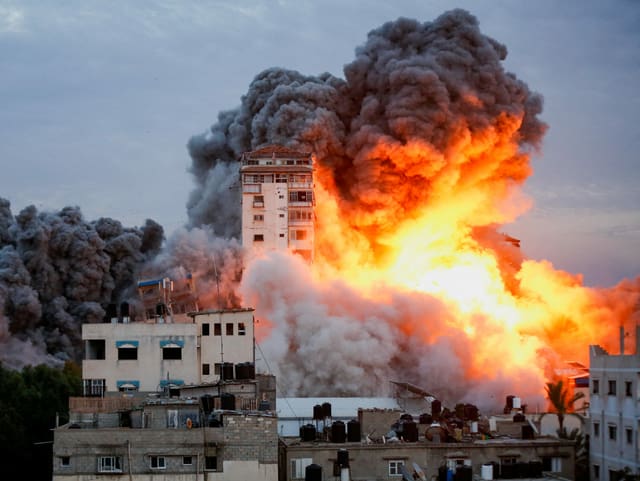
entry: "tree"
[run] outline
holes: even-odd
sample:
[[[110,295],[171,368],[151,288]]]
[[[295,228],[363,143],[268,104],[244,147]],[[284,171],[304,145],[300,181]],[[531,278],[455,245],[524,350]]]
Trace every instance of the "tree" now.
[[[580,392],[572,393],[569,387],[565,385],[563,380],[561,379],[554,383],[550,382],[546,383],[545,389],[549,400],[558,419],[559,427],[558,432],[560,436],[564,433],[566,434],[566,431],[564,427],[564,419],[567,414],[573,413],[575,401],[576,402],[584,397],[584,393]]]

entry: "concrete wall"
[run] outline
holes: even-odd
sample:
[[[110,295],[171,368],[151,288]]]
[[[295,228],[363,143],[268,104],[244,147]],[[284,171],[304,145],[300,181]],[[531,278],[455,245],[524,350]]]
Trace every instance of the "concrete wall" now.
[[[76,480],[85,479],[108,479],[111,474],[98,474],[98,457],[103,456],[115,456],[120,457],[122,472],[126,474],[130,472],[139,479],[193,479],[196,474],[205,471],[204,456],[217,456],[218,472],[207,472],[207,479],[242,479],[277,480],[277,444],[276,419],[266,416],[257,416],[232,413],[224,413],[222,428],[167,429],[163,428],[135,429],[125,428],[103,429],[75,429],[59,428],[54,431],[54,479]],[[163,456],[167,466],[163,469],[151,468],[151,456]],[[183,456],[190,456],[193,464],[183,465]],[[62,457],[69,457],[69,467],[62,466]]]
[[[526,442],[521,440],[498,441],[494,440],[471,443],[408,443],[367,445],[358,443],[331,444],[325,443],[281,443],[281,480],[292,480],[291,459],[310,458],[313,463],[321,465],[323,472],[323,480],[333,479],[333,465],[337,458],[337,449],[347,449],[349,453],[350,472],[352,481],[369,480],[389,480],[389,462],[399,460],[410,466],[415,462],[422,468],[428,479],[438,474],[438,468],[449,460],[464,459],[470,460],[474,475],[480,475],[483,463],[499,462],[502,456],[516,458],[518,462],[540,461],[544,456],[561,457],[562,471],[556,474],[572,480],[574,476],[575,448],[570,441],[547,440],[540,439]]]

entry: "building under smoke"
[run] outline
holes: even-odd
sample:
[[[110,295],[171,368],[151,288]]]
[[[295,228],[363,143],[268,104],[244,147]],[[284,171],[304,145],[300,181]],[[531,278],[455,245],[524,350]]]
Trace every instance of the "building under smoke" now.
[[[270,146],[242,154],[240,171],[242,182],[242,244],[257,254],[275,250],[288,251],[299,255],[308,260],[312,260],[314,244],[314,223],[313,160],[310,153],[299,152],[279,146]]]

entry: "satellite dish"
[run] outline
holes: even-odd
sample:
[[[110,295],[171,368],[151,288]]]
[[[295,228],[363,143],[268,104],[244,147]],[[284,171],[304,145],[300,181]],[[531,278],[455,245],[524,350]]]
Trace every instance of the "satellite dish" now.
[[[417,479],[421,480],[422,481],[426,481],[426,476],[424,472],[421,468],[417,463],[413,462],[413,466],[415,475],[417,475]]]

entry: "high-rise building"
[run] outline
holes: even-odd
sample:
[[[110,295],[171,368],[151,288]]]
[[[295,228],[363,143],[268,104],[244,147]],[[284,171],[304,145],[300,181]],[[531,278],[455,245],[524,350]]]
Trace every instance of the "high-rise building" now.
[[[240,170],[242,186],[242,244],[257,253],[275,250],[289,251],[300,255],[310,262],[313,258],[314,236],[313,158],[310,153],[296,151],[275,145],[244,153],[242,157]]]

